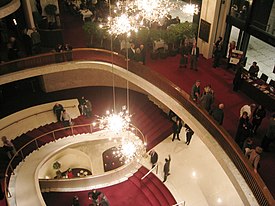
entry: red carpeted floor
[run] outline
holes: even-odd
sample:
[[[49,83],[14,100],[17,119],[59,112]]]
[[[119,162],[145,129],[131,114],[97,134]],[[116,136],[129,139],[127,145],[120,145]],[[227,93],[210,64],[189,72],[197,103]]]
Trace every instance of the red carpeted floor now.
[[[195,80],[200,79],[203,86],[210,83],[215,92],[215,104],[221,103],[221,102],[225,104],[225,117],[223,127],[230,133],[233,138],[235,134],[237,125],[238,124],[239,110],[243,105],[252,103],[253,101],[246,96],[242,92],[237,93],[232,91],[232,82],[234,74],[233,71],[229,71],[221,68],[212,69],[212,60],[207,60],[202,57],[199,60],[199,71],[194,71],[187,68],[178,69],[179,60],[179,56],[174,57],[169,57],[165,59],[152,60],[148,57],[146,66],[158,72],[170,80],[184,90],[189,93],[193,84],[194,84]],[[82,22],[80,16],[71,16],[67,14],[62,14],[62,21],[64,24],[64,42],[69,43],[75,48],[78,47],[85,47],[87,43],[85,35],[82,29]],[[275,151],[274,145],[271,145],[272,152],[262,154],[261,165],[259,173],[273,195],[274,197],[275,195]],[[264,120],[262,125],[259,129],[258,135],[254,137],[255,144],[259,144],[265,132],[268,124],[269,112],[268,115]],[[0,206],[5,205],[0,202]],[[84,92],[78,95],[86,94]],[[50,101],[50,96],[48,101]]]
[[[149,171],[146,168],[142,167],[128,180],[123,182],[116,185],[111,186],[103,188],[99,188],[98,190],[104,193],[108,199],[111,206],[133,205],[134,206],[163,206],[172,205],[176,203],[176,202],[172,195],[166,187],[155,175],[151,173],[148,177],[141,181],[141,177]],[[80,205],[88,205],[92,203],[88,198],[88,191],[83,191],[79,192],[59,192],[42,193],[47,206],[56,206],[58,200],[58,205],[66,206],[70,206],[72,204],[72,200],[75,195],[79,196]]]

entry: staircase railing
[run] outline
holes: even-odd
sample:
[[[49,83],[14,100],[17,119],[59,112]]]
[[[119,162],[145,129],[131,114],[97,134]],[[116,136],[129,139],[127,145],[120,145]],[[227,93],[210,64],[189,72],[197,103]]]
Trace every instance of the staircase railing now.
[[[15,174],[14,171],[14,167],[18,165],[18,163],[25,160],[25,157],[32,152],[39,149],[43,144],[39,145],[38,140],[44,138],[42,137],[50,136],[52,137],[52,142],[57,140],[56,133],[66,130],[70,129],[70,134],[66,134],[68,135],[66,136],[75,135],[74,129],[77,128],[84,127],[88,127],[91,134],[92,133],[102,130],[96,125],[95,127],[92,122],[91,124],[74,125],[68,126],[70,127],[65,127],[53,130],[43,134],[33,139],[25,144],[19,149],[16,152],[9,162],[7,168],[5,172],[4,186],[5,190],[5,194],[6,200],[8,200],[8,198],[12,197],[12,195],[9,190],[8,183],[9,185],[10,176]],[[133,129],[134,127],[135,135],[142,139],[142,140],[144,144],[146,140],[143,134],[138,128],[131,124],[130,124]],[[24,154],[23,149],[24,151],[25,148],[28,152],[28,154]],[[7,201],[7,206],[10,206],[9,202]],[[44,142],[44,144],[51,142],[51,141],[47,141],[49,142]],[[33,147],[33,142],[35,145],[34,149]],[[28,150],[28,146],[31,151],[28,151]],[[132,128],[131,131],[133,132]],[[17,159],[20,158],[22,159]]]
[[[171,206],[177,206],[181,205],[185,206],[186,202],[184,201],[182,201],[178,203]]]
[[[158,162],[154,167],[147,172],[141,179],[142,180],[146,178],[151,172],[152,174],[152,171],[156,169],[156,173],[158,173]]]

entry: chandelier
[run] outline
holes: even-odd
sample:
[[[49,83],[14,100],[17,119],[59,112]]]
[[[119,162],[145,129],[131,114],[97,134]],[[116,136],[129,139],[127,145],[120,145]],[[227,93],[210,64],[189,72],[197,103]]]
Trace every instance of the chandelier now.
[[[128,110],[127,110],[126,106],[123,106],[121,111],[118,113],[114,113],[114,111],[110,112],[109,110],[106,111],[106,115],[103,116],[98,118],[99,124],[99,128],[101,129],[105,129],[109,131],[117,133],[121,132],[126,131],[129,129],[129,125],[131,120],[131,115],[130,115]]]
[[[107,111],[104,116],[98,116],[97,123],[95,121],[93,124],[94,127],[98,124],[99,128],[106,131],[109,137],[109,140],[114,142],[118,145],[113,153],[114,156],[120,159],[120,161],[124,162],[125,164],[131,161],[135,160],[140,161],[140,159],[146,152],[146,147],[147,143],[146,143],[143,135],[135,126],[131,124],[131,116],[125,105],[123,106],[121,111],[118,113]]]
[[[122,161],[126,164],[134,160],[135,160],[138,162],[139,162],[142,156],[142,155],[146,153],[146,143],[142,141],[140,137],[136,136],[132,131],[127,131],[127,132],[126,136],[121,137],[119,146],[118,146],[116,151],[114,153],[115,157],[116,156]]]
[[[183,12],[189,15],[197,14],[199,13],[199,9],[198,5],[194,4],[191,3],[191,0],[189,4],[185,4],[181,9]]]

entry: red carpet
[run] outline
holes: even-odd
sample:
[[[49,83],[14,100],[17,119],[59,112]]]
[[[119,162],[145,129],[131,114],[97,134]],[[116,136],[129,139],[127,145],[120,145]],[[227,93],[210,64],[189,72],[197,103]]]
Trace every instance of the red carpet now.
[[[140,178],[149,171],[146,168],[142,167],[135,174],[126,181],[119,184],[108,187],[97,189],[105,194],[109,201],[111,206],[121,206],[125,205],[130,206],[130,205],[137,206],[166,206],[175,204],[176,202],[172,195],[163,183],[152,173],[146,178],[141,182]],[[55,205],[69,206],[71,205],[73,196],[76,195],[78,196],[80,201],[80,205],[88,205],[92,203],[88,198],[88,191],[82,191],[80,192],[64,192],[56,193],[58,192],[42,193],[47,206],[57,206]]]

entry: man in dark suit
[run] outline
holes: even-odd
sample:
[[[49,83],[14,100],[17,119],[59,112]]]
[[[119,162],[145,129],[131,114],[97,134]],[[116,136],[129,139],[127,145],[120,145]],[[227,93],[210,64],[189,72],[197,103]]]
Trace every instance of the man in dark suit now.
[[[158,155],[155,150],[151,150],[149,153],[149,154],[151,157],[150,162],[151,160],[152,168],[156,165],[156,164],[158,160]]]
[[[191,140],[194,133],[194,131],[186,124],[185,123],[186,133],[186,140],[185,144],[189,145]]]
[[[128,59],[133,60],[135,59],[135,52],[136,54],[135,49],[135,45],[136,44],[132,43],[131,42],[130,47],[128,50]]]
[[[178,137],[176,138],[180,141],[179,135],[182,127],[182,123],[181,119],[177,117],[177,118],[173,125],[173,136],[172,140],[173,142],[176,136]]]
[[[165,182],[167,180],[167,176],[171,174],[169,173],[170,171],[170,167],[171,157],[169,154],[168,158],[169,159],[165,158],[164,170],[163,168],[164,174],[164,178],[163,182]]]
[[[199,54],[199,47],[198,49],[197,45],[195,41],[193,44],[193,46],[191,50],[190,65],[190,69],[193,69],[197,71],[198,69],[197,70],[197,65]]]

